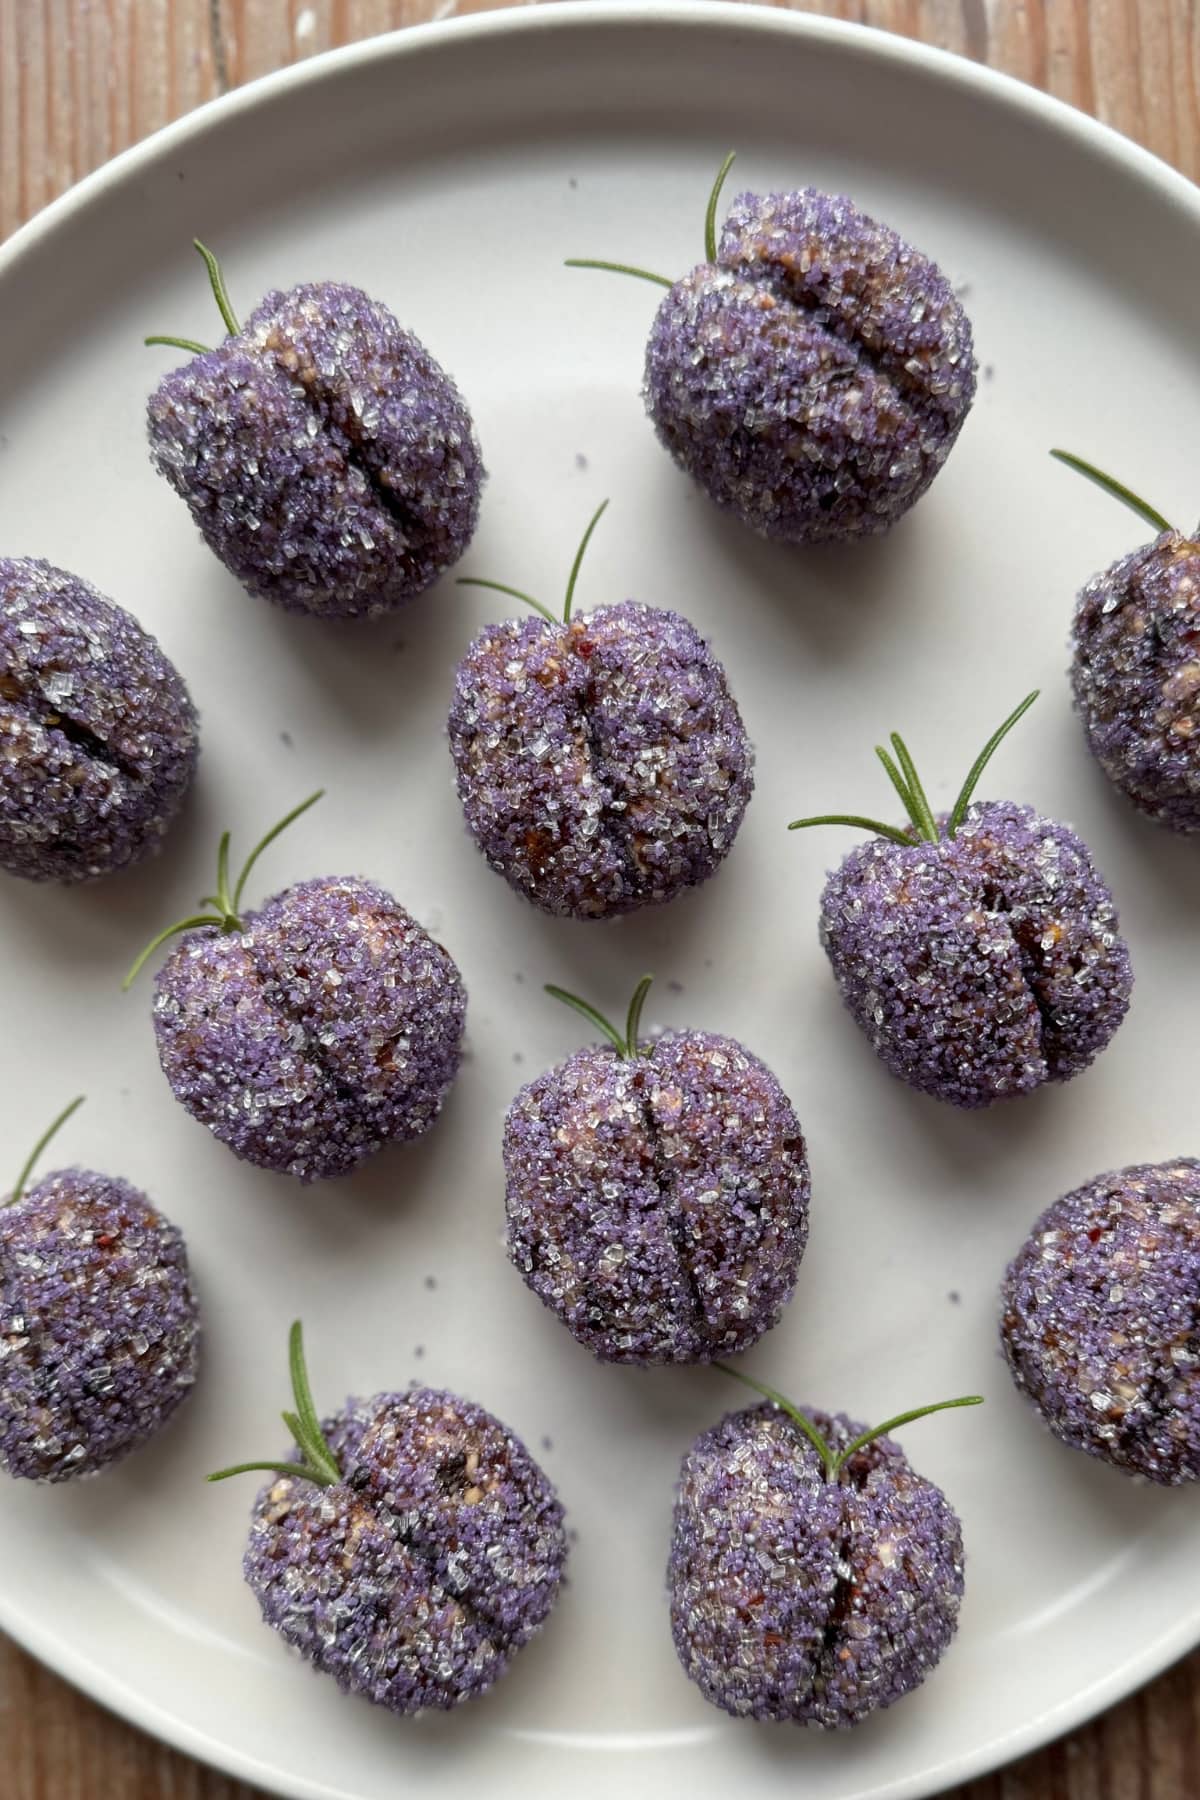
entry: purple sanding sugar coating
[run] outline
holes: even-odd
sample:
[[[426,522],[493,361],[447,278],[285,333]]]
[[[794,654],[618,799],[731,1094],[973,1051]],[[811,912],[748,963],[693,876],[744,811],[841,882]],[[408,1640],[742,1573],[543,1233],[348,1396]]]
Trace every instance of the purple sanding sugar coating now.
[[[365,880],[346,877],[307,881],[286,890],[244,918],[242,931],[200,930],[183,937],[158,974],[153,1013],[160,1060],[177,1099],[241,1158],[306,1181],[347,1174],[386,1144],[418,1137],[434,1124],[459,1065],[467,995],[450,955],[384,890]]]
[[[1107,1044],[1127,1012],[1133,975],[1112,898],[1077,834],[1012,802],[972,804],[955,838],[904,846],[878,836],[852,851],[826,881],[819,930],[846,1005],[891,1071],[917,1089],[965,1108],[980,1107],[1080,1073]]]
[[[723,668],[693,626],[678,614],[629,600],[551,626],[538,618],[509,619],[484,628],[458,667],[448,729],[460,796],[470,830],[489,862],[513,887],[549,913],[580,918],[605,918],[669,899],[712,875],[731,847],[753,788],[753,754]]]
[[[1079,595],[1073,630],[1072,687],[1091,749],[1109,778],[1147,816],[1180,832],[1200,831],[1200,542],[1171,530],[1098,575]]]
[[[810,1183],[805,1144],[796,1115],[772,1073],[738,1043],[725,1036],[691,1031],[666,1033],[633,1059],[606,1048],[583,1049],[521,1090],[507,1114],[503,1143],[509,1256],[535,1293],[599,1359],[625,1363],[702,1362],[744,1350],[776,1323],[795,1283],[807,1236]]]
[[[660,305],[649,337],[645,373],[645,402],[663,445],[710,497],[760,534],[800,543],[856,538],[886,529],[921,497],[949,453],[975,395],[975,366],[970,325],[948,281],[935,264],[847,199],[806,189],[794,193],[738,196],[729,209],[715,264],[703,264],[672,286]]]
[[[954,1634],[963,1588],[963,1552],[960,1523],[939,1488],[913,1471],[900,1447],[885,1436],[850,1457],[836,1482],[827,1481],[817,1452],[788,1415],[768,1404],[730,1414],[696,1440],[682,1462],[668,1575],[673,1637],[683,1668],[709,1701],[736,1716],[830,1728],[853,1726],[918,1687],[939,1661]],[[833,1449],[844,1448],[864,1429],[846,1418],[803,1409]]]
[[[392,610],[422,592],[461,556],[474,532],[484,471],[469,412],[454,383],[415,337],[401,329],[389,310],[354,287],[324,281],[268,294],[236,335],[167,375],[149,400],[148,425],[153,463],[184,499],[210,548],[251,592],[295,611],[324,616],[368,616]]]
[[[243,1569],[268,1624],[342,1688],[403,1714],[450,1708],[484,1693],[546,1620],[556,1599],[566,1557],[563,1511],[552,1484],[518,1438],[485,1409],[446,1392],[417,1388],[348,1402],[323,1428],[345,1480],[324,1489],[304,1479],[276,1478],[257,1496]]]
[[[1014,1379],[1058,1438],[1123,1470],[1169,1486],[1200,1479],[1200,1161],[1184,1158],[1158,1165],[1136,1165],[1101,1176],[1058,1200],[1042,1215],[1009,1268],[1003,1285],[1001,1339]]]
[[[122,869],[158,849],[191,783],[198,756],[198,719],[184,683],[155,640],[131,616],[79,578],[37,559],[0,559],[0,868],[34,881],[79,882]]]
[[[199,1321],[182,1234],[127,1182],[74,1168],[49,1175],[0,1211],[0,1464],[13,1476],[54,1483],[97,1472],[152,1438],[189,1393],[197,1372]]]

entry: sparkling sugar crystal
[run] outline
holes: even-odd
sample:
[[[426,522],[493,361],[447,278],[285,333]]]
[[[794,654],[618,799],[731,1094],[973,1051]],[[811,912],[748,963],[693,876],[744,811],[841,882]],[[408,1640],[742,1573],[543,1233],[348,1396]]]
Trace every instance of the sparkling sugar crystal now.
[[[621,1058],[608,1048],[586,1048],[529,1084],[516,1097],[505,1120],[504,1143],[508,1254],[530,1287],[584,1345],[602,1360],[629,1363],[702,1362],[745,1350],[776,1322],[793,1289],[806,1242],[810,1183],[805,1143],[795,1113],[771,1071],[733,1040],[698,1032],[667,1032],[637,1058]]]
[[[1200,542],[1169,530],[1152,543],[1117,562],[1081,591],[1074,618],[1071,678],[1074,696],[1093,753],[1112,782],[1148,817],[1182,833],[1200,830]]]
[[[546,1620],[557,1596],[567,1555],[563,1513],[553,1486],[520,1441],[486,1410],[447,1392],[418,1388],[348,1403],[322,1426],[344,1480],[324,1489],[304,1479],[274,1478],[257,1496],[243,1568],[266,1622],[339,1686],[399,1713],[451,1708],[486,1691]]]
[[[753,787],[753,754],[721,665],[692,625],[678,614],[629,600],[576,616],[568,625],[549,625],[538,618],[510,619],[484,628],[458,667],[448,729],[458,788],[469,829],[488,861],[514,888],[549,913],[580,918],[605,918],[669,899],[713,874],[733,843]]]
[[[806,189],[796,193],[738,196],[730,206],[714,264],[703,264],[672,286],[661,303],[649,337],[645,370],[645,403],[664,447],[710,497],[760,534],[798,542],[851,539],[886,529],[922,495],[948,455],[974,398],[975,371],[970,324],[941,270],[890,229],[860,212],[849,199]]]
[[[484,471],[470,416],[455,384],[414,336],[401,329],[391,312],[354,287],[326,281],[267,294],[237,335],[168,374],[149,400],[148,429],[153,463],[186,502],[209,547],[250,591],[289,609],[322,616],[370,616],[391,610],[422,592],[461,556],[474,532]]]
[[[911,1086],[962,1107],[981,1107],[1078,1074],[1105,1047],[1126,1014],[1133,981],[1128,952],[1117,931],[1116,906],[1076,833],[1015,803],[973,803],[955,837],[929,842],[901,845],[879,836],[855,848],[829,877],[822,897],[820,934],[845,1003],[888,1068]]]
[[[1157,1165],[1136,1165],[1100,1176],[1058,1200],[1041,1216],[1007,1271],[1002,1291],[1001,1341],[1015,1381],[1060,1440],[1129,1472],[1169,1486],[1200,1478],[1200,1161],[1185,1158]]]
[[[199,746],[197,716],[183,682],[154,639],[131,616],[79,578],[37,559],[0,559],[0,868],[34,881],[81,882],[124,868],[157,850],[178,811],[195,772]]]
[[[45,1177],[0,1212],[0,1463],[10,1474],[52,1483],[94,1473],[144,1443],[163,1426],[190,1391],[197,1372],[199,1321],[182,1234],[127,1182],[71,1168]]]
[[[272,898],[236,932],[197,930],[179,940],[157,976],[153,1013],[160,1060],[174,1093],[187,1110],[243,1159],[308,1181],[347,1174],[386,1143],[417,1138],[434,1124],[459,1067],[467,997],[454,961],[388,893],[368,881],[346,877],[305,881]]]
[[[837,1481],[827,1481],[816,1451],[792,1420],[771,1405],[731,1413],[695,1441],[683,1461],[677,1494],[668,1575],[672,1630],[681,1665],[709,1701],[735,1716],[832,1728],[853,1726],[917,1688],[937,1664],[954,1635],[963,1588],[963,1549],[959,1521],[939,1489],[913,1471],[900,1447],[887,1438],[877,1439],[849,1460]],[[804,1409],[833,1450],[846,1447],[863,1428],[845,1417]]]

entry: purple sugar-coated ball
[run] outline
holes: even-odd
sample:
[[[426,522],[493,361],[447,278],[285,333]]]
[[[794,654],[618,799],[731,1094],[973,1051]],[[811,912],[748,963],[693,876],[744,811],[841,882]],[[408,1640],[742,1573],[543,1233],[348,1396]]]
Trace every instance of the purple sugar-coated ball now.
[[[807,1237],[810,1180],[805,1144],[797,1117],[773,1074],[738,1042],[712,1033],[668,1032],[632,1059],[607,1048],[584,1048],[521,1090],[508,1112],[503,1139],[509,1256],[530,1287],[586,1347],[602,1360],[638,1364],[704,1362],[744,1350],[775,1324],[794,1286]]]
[[[340,1686],[401,1714],[452,1707],[484,1693],[546,1620],[557,1596],[567,1551],[562,1510],[551,1483],[519,1439],[486,1410],[447,1392],[419,1388],[348,1403],[322,1427],[344,1479],[325,1488],[303,1478],[278,1477],[260,1492],[255,1507],[243,1571],[269,1625]]]
[[[540,908],[565,917],[605,918],[664,901],[712,876],[731,847],[753,788],[753,753],[721,664],[691,624],[679,614],[628,600],[552,625],[535,617],[500,621],[481,632],[458,667],[448,729],[458,788],[469,828],[490,865]]]
[[[963,1588],[963,1549],[959,1520],[938,1487],[912,1470],[901,1448],[885,1436],[851,1456],[836,1481],[827,1479],[815,1449],[788,1415],[768,1404],[730,1414],[698,1438],[684,1457],[675,1508],[668,1576],[673,1636],[682,1667],[710,1702],[737,1716],[835,1729],[854,1725],[915,1689],[936,1666],[954,1634]],[[834,1451],[847,1446],[863,1430],[856,1422],[805,1408],[805,1412]]]
[[[917,1089],[965,1108],[981,1107],[1079,1074],[1104,1048],[1127,1013],[1133,974],[1111,895],[1077,834],[1026,807],[1006,802],[973,803],[954,837],[925,842],[904,846],[879,836],[854,849],[826,881],[819,931],[845,1003],[890,1071]]]
[[[202,929],[183,936],[157,976],[153,1013],[160,1060],[176,1098],[238,1156],[259,1166],[311,1180],[347,1174],[389,1142],[416,1139],[434,1124],[459,1066],[467,1001],[455,962],[387,892],[368,881],[347,877],[305,881],[270,899],[235,932]]]
[[[711,498],[759,534],[799,543],[855,538],[887,529],[924,493],[951,449],[975,395],[975,369],[970,324],[948,281],[934,263],[845,198],[808,189],[785,194],[741,194],[729,208],[715,263],[704,263],[672,286],[660,305],[647,343],[645,401],[662,444]]]
[[[1073,627],[1072,687],[1092,752],[1111,781],[1148,817],[1182,833],[1200,830],[1200,535],[1190,539],[1173,530],[1118,562],[1087,585],[1079,596]]]
[[[93,1474],[149,1440],[161,1429],[190,1390],[197,1373],[199,1321],[183,1237],[142,1194],[125,1181],[74,1168],[49,1175],[0,1210],[0,1464],[12,1475],[51,1483]]]
[[[1037,1222],[1007,1272],[1002,1291],[1001,1342],[1015,1381],[1059,1439],[1124,1471],[1170,1486],[1200,1478],[1200,1162],[1189,1157],[1157,1165],[1137,1165],[1100,1176],[1056,1201]]]
[[[197,715],[182,679],[154,639],[125,611],[79,578],[36,558],[0,559],[0,868],[34,881],[81,882],[125,868],[158,849],[192,781],[199,748]]]
[[[168,374],[149,400],[148,425],[153,463],[186,502],[209,547],[251,592],[294,611],[323,616],[370,616],[394,609],[423,591],[463,554],[475,529],[484,472],[470,415],[455,384],[414,335],[402,330],[389,310],[352,286],[323,281],[267,294],[237,335]]]

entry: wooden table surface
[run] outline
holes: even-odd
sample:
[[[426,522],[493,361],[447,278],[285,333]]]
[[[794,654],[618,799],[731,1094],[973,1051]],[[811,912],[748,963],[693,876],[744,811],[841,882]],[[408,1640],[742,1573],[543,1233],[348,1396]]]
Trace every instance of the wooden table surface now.
[[[0,0],[0,240],[72,183],[120,149],[224,89],[321,50],[429,18],[482,9],[493,0],[370,0],[14,0]],[[1002,69],[1096,114],[1196,179],[1200,177],[1200,7],[1195,0],[797,0],[797,7],[918,37]],[[110,1717],[0,1638],[0,1800],[251,1800],[251,1790],[201,1768]],[[953,1800],[1200,1800],[1200,1655],[1199,1651],[1144,1691],[1082,1731],[1002,1773],[958,1790]]]

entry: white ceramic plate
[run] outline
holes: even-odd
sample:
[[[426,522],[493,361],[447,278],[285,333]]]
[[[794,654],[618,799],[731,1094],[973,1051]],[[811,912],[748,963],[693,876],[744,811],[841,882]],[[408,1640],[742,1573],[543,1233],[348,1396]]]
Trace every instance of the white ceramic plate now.
[[[1130,517],[1046,459],[1053,441],[1104,458],[1186,524],[1196,497],[1180,457],[1199,408],[1200,203],[1188,184],[1105,130],[1022,87],[899,40],[777,12],[680,3],[629,10],[602,3],[488,16],[368,44],[289,71],[205,109],[113,163],[27,227],[0,258],[0,547],[78,569],[141,616],[185,671],[203,713],[205,752],[198,794],[157,865],[85,892],[0,887],[5,975],[0,1061],[8,1165],[69,1093],[91,1093],[58,1156],[129,1175],[187,1229],[207,1312],[206,1364],[197,1396],[164,1439],[102,1480],[52,1492],[9,1483],[0,1492],[0,1624],[89,1692],[179,1746],[292,1797],[522,1795],[818,1793],[828,1800],[923,1794],[1032,1747],[1148,1678],[1200,1636],[1197,1495],[1143,1489],[1055,1445],[1015,1395],[995,1350],[995,1286],[1005,1261],[1042,1205],[1099,1169],[1195,1150],[1196,848],[1137,822],[1090,765],[1067,700],[1064,641],[1074,588],[1143,533]],[[947,1393],[983,1390],[989,1406],[912,1427],[909,1451],[963,1514],[970,1566],[959,1641],[920,1693],[849,1737],[733,1723],[705,1705],[675,1664],[662,1588],[673,1480],[691,1436],[745,1396],[718,1373],[600,1368],[544,1312],[506,1263],[501,1243],[500,1119],[517,1085],[579,1042],[578,1022],[538,989],[556,979],[618,1009],[643,967],[659,972],[647,1019],[735,1033],[777,1069],[811,1137],[812,1241],[793,1305],[749,1365],[800,1397],[871,1419]],[[144,453],[142,404],[171,353],[141,348],[147,330],[211,336],[216,323],[192,234],[216,246],[244,311],[266,287],[334,275],[381,295],[455,373],[474,409],[492,476],[469,569],[553,594],[596,500],[613,497],[581,582],[580,605],[631,594],[684,609],[717,642],[759,750],[759,786],[734,854],[717,881],[677,905],[606,929],[544,919],[488,874],[461,827],[442,730],[454,663],[501,600],[446,583],[390,624],[321,629],[246,598],[209,555]],[[726,146],[740,150],[734,185],[843,188],[933,254],[963,287],[983,364],[978,402],[947,468],[915,513],[883,541],[806,555],[754,541],[695,494],[656,446],[637,394],[653,289],[560,267],[566,254],[614,256],[680,273],[700,256],[703,200]],[[399,1722],[311,1676],[262,1625],[238,1569],[252,1486],[203,1487],[206,1469],[280,1445],[287,1320],[305,1317],[318,1400],[430,1378],[479,1398],[540,1449],[577,1530],[569,1586],[548,1628],[489,1699],[455,1716]],[[1135,1007],[1110,1050],[1079,1081],[982,1116],[954,1114],[890,1080],[839,1003],[814,933],[821,876],[851,838],[783,830],[796,813],[888,803],[871,746],[888,727],[908,729],[937,800],[946,801],[986,731],[1035,683],[1046,691],[984,785],[1076,822],[1114,885],[1137,966]],[[207,889],[218,828],[232,823],[241,844],[320,782],[331,797],[272,851],[265,890],[309,874],[362,871],[389,885],[452,948],[470,985],[470,1058],[436,1133],[340,1184],[307,1190],[240,1165],[174,1105],[156,1064],[147,983],[126,999],[117,984],[134,948]]]

